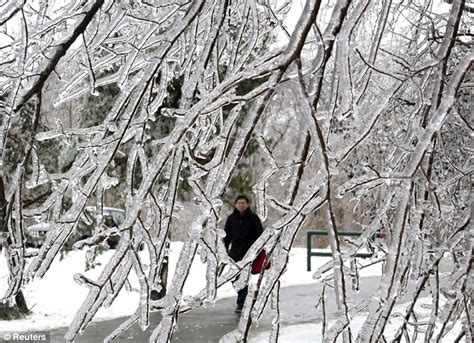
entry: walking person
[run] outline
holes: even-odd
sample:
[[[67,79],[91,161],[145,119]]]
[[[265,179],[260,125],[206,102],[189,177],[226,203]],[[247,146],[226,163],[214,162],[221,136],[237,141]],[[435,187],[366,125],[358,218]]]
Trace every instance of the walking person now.
[[[263,229],[260,218],[250,209],[248,197],[244,195],[239,195],[236,199],[234,203],[235,208],[232,214],[229,215],[226,221],[225,228],[226,235],[224,239],[224,243],[230,257],[236,262],[241,261],[249,249],[262,233]],[[244,288],[238,291],[237,302],[237,307],[235,312],[240,313],[242,310],[248,291],[248,286],[245,286]]]

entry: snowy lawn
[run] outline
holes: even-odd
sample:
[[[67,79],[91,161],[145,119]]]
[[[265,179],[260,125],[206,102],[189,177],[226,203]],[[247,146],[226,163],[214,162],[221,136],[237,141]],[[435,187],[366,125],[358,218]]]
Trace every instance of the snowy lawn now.
[[[115,250],[110,250],[101,254],[97,259],[101,264],[95,268],[85,272],[85,250],[71,252],[62,260],[56,259],[43,279],[36,279],[25,287],[24,294],[28,304],[33,313],[26,319],[10,321],[0,321],[0,327],[4,330],[16,331],[27,330],[44,330],[59,327],[68,326],[87,295],[89,289],[74,282],[74,273],[80,273],[95,280]],[[306,248],[293,248],[291,252],[288,269],[281,279],[283,287],[288,286],[315,283],[312,274],[317,268],[331,259],[326,257],[312,257],[312,272],[306,272]],[[124,288],[110,308],[100,308],[94,320],[104,320],[132,314],[138,306],[139,296],[137,292],[127,291]],[[197,255],[184,289],[185,295],[196,294],[205,287],[205,267]],[[170,283],[174,272],[176,263],[182,246],[182,242],[172,242],[170,252],[170,266],[168,283]],[[7,278],[8,272],[3,254],[0,258],[0,294],[4,294],[7,284]],[[227,283],[218,290],[218,298],[233,297],[236,293],[231,284]],[[381,265],[377,265],[361,270],[361,276],[381,275]],[[131,272],[130,283],[133,288],[139,288],[138,281],[135,274]],[[144,261],[148,261],[147,251],[143,250],[140,254]],[[360,260],[363,264],[367,262]]]

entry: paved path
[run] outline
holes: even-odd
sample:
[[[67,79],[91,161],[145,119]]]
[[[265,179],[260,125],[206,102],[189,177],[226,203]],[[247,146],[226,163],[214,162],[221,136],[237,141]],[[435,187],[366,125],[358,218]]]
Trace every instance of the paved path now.
[[[180,315],[176,332],[173,337],[173,342],[218,342],[219,338],[236,327],[240,316],[234,313],[235,303],[234,297],[217,301],[213,307],[201,308]],[[281,288],[281,319],[282,325],[306,323],[320,321],[321,315],[315,305],[322,288],[320,284],[297,286]],[[77,338],[76,342],[85,343],[99,343],[118,326],[126,318],[119,318],[113,320],[91,323],[82,335]],[[160,313],[152,313],[150,317],[150,326],[144,333],[136,323],[114,341],[116,342],[147,342],[151,332],[160,320]],[[370,298],[377,289],[379,284],[379,277],[361,278],[360,291],[352,296],[358,299]],[[254,324],[251,330],[251,335],[271,329],[270,314],[267,308],[258,325]],[[51,343],[62,342],[67,328],[51,331]],[[336,317],[336,306],[333,293],[328,293],[328,299],[327,306],[330,310],[330,317]]]

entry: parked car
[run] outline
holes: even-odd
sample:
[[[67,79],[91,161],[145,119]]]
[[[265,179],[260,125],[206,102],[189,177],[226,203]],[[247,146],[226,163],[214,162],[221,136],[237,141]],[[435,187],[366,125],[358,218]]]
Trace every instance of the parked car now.
[[[50,223],[41,222],[27,227],[26,233],[27,239],[27,247],[39,247],[43,244],[45,237],[46,233],[52,228],[52,224]]]
[[[96,207],[92,206],[88,206],[84,210],[78,221],[77,225],[74,231],[68,239],[66,243],[66,249],[72,249],[73,244],[77,241],[91,237],[95,232]],[[26,231],[29,244],[27,246],[40,247],[43,243],[47,233],[53,227],[52,223],[43,222],[29,226]],[[123,209],[110,207],[103,207],[103,220],[102,224],[109,227],[118,226],[122,224],[125,218],[125,212]],[[107,242],[113,250],[116,246],[120,237],[119,235],[115,235],[108,238]]]

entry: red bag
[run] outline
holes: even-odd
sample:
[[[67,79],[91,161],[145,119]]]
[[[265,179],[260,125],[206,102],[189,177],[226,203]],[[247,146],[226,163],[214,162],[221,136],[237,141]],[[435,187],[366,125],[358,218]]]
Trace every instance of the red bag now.
[[[261,271],[265,260],[267,255],[265,250],[262,250],[253,262],[252,265],[251,274],[259,274]],[[269,269],[271,265],[269,260],[268,262],[265,269]]]

